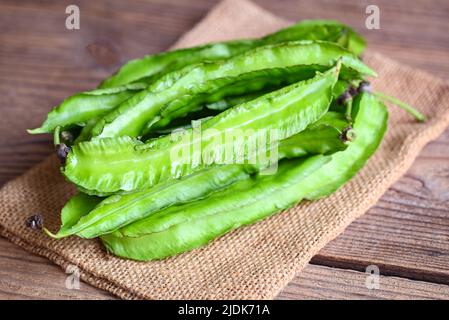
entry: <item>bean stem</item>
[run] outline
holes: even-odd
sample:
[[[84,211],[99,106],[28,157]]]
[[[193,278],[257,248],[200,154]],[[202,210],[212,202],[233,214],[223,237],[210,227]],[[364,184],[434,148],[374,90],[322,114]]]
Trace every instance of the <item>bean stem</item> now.
[[[345,102],[346,109],[345,114],[345,116],[348,122],[352,124],[352,110],[353,98],[350,98],[349,100]]]
[[[416,120],[420,122],[424,122],[426,121],[426,117],[421,113],[417,110],[411,106],[393,97],[387,95],[380,92],[373,92],[374,95],[383,100],[385,100],[401,108],[413,116]]]
[[[59,126],[58,125],[55,129],[53,134],[54,144],[56,146],[60,144],[60,131],[61,127]]]

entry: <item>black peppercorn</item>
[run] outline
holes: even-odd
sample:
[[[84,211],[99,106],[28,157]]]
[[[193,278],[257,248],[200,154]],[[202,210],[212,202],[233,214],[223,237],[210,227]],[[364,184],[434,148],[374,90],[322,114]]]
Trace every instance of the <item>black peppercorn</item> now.
[[[57,155],[59,159],[62,164],[65,164],[66,159],[71,149],[66,144],[62,143],[56,146],[56,149]]]
[[[26,222],[26,226],[34,230],[41,229],[43,225],[43,219],[42,215],[38,214],[36,214],[27,218]]]
[[[370,82],[366,81],[362,81],[359,85],[359,88],[358,86],[357,90],[359,93],[366,92],[372,92],[372,90]]]
[[[348,90],[347,90],[337,98],[337,104],[342,105],[346,102],[350,100],[352,98]]]
[[[348,91],[350,95],[350,96],[354,98],[359,92],[358,93],[358,88],[354,87],[355,86],[350,86],[348,89]]]

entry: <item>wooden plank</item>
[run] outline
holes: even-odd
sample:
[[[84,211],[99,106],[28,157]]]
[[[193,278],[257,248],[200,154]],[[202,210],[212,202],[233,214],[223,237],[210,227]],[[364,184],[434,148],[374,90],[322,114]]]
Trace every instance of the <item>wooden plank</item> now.
[[[66,284],[66,280],[69,275],[62,272],[60,268],[45,258],[30,254],[26,251],[2,238],[0,238],[0,300],[5,299],[114,299],[114,297],[106,292],[81,282],[79,289],[67,289]]]
[[[368,289],[365,285],[367,274],[357,271],[332,268],[314,265],[309,265],[276,297],[283,300],[288,299],[449,299],[449,286],[422,282],[393,277],[380,276],[379,289]],[[81,282],[79,290],[66,288],[65,284],[67,275],[62,272],[59,268],[44,258],[33,255],[4,239],[0,239],[0,299],[116,299],[108,293]]]
[[[433,299],[449,299],[449,286],[417,281],[401,278],[382,276],[379,277],[377,288],[373,287],[370,277],[368,280],[369,289],[366,284],[368,274],[352,270],[339,269],[309,264],[276,298],[282,300],[301,299],[305,300],[328,299],[394,299],[399,300],[410,299],[414,300]]]
[[[217,1],[200,0],[179,2],[174,0],[129,1],[125,4],[119,0],[109,1],[108,5],[86,0],[75,1],[82,9],[82,23],[80,31],[67,31],[64,27],[65,7],[74,1],[21,1],[3,0],[0,4],[0,19],[3,31],[0,35],[0,92],[2,98],[0,124],[0,185],[24,172],[52,152],[51,139],[47,136],[28,136],[25,129],[39,124],[52,105],[74,92],[94,87],[100,80],[128,59],[165,49],[183,33],[194,25]],[[439,140],[428,145],[408,174],[397,183],[368,214],[353,223],[344,234],[328,245],[313,261],[325,265],[362,270],[369,264],[378,264],[383,275],[401,275],[418,279],[447,283],[449,260],[447,224],[449,130]],[[336,18],[350,24],[366,36],[370,47],[387,54],[395,59],[427,70],[443,77],[449,78],[449,35],[446,31],[449,2],[417,0],[411,5],[405,0],[392,1],[382,0],[375,1],[381,10],[381,30],[367,30],[364,25],[366,3],[346,0],[331,2],[323,0],[305,1],[280,1],[256,0],[259,4],[273,12],[292,19],[313,18]],[[13,258],[0,256],[0,271],[3,279],[14,269]],[[31,283],[21,291],[39,292],[43,298],[52,293],[41,289],[41,283]],[[62,279],[66,275],[49,262],[39,265],[43,273],[60,272]],[[1,281],[0,291],[8,291]],[[30,261],[37,258],[28,254]]]

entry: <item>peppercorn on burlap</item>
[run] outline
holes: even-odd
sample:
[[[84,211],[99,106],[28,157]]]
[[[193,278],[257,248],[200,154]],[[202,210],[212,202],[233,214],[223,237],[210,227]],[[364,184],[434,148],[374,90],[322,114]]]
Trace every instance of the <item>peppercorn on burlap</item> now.
[[[107,254],[99,241],[74,238],[53,240],[41,233],[25,228],[24,220],[33,213],[43,213],[46,226],[52,230],[57,230],[59,225],[59,211],[67,200],[76,190],[60,176],[57,158],[51,157],[22,176],[6,184],[0,192],[0,233],[15,243],[34,253],[45,256],[65,269],[70,264],[78,266],[83,280],[123,298],[171,299],[248,299],[273,298],[307,263],[324,245],[342,232],[346,226],[373,206],[392,183],[405,173],[423,146],[429,141],[438,137],[449,124],[449,85],[431,76],[399,64],[381,55],[368,51],[363,60],[380,74],[373,82],[374,88],[394,96],[415,106],[426,114],[428,121],[423,124],[416,123],[409,115],[397,108],[390,108],[389,130],[379,150],[358,175],[332,196],[316,202],[304,202],[292,209],[276,215],[250,226],[234,231],[204,247],[178,256],[160,261],[146,263],[123,260]],[[289,23],[266,12],[249,2],[238,0],[226,0],[213,9],[195,28],[180,39],[175,47],[189,46],[211,41],[260,36],[285,26]]]

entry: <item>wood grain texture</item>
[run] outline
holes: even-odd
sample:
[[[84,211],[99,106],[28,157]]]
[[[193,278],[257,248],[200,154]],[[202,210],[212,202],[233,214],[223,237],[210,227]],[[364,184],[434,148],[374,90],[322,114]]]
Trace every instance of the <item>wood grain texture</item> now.
[[[276,298],[282,300],[301,299],[305,300],[326,299],[338,299],[342,300],[353,299],[357,300],[372,299],[418,300],[429,299],[449,299],[449,286],[417,281],[401,278],[384,276],[380,275],[377,288],[372,286],[371,278],[368,278],[369,289],[366,284],[368,274],[352,270],[330,268],[325,266],[321,266],[309,264]]]
[[[19,300],[31,299],[116,299],[106,292],[81,282],[79,289],[68,289],[66,286],[66,278],[71,274],[66,274],[57,266],[45,258],[29,254],[28,252],[0,237],[0,300],[5,299],[21,299]]]
[[[449,286],[410,280],[401,278],[381,276],[379,280],[379,289],[368,289],[365,285],[367,274],[357,271],[331,268],[323,266],[309,265],[278,295],[277,299],[283,300],[298,299],[449,299]],[[32,255],[20,248],[10,243],[4,239],[0,239],[0,299],[116,299],[108,293],[81,282],[80,289],[67,289],[65,284],[68,274],[62,273],[60,269],[44,258]]]
[[[50,136],[28,136],[25,129],[39,125],[51,107],[72,93],[91,88],[127,60],[166,49],[183,33],[192,27],[218,1],[212,0],[198,0],[178,1],[173,0],[91,1],[85,0],[41,1],[23,0],[19,2],[11,0],[0,0],[0,98],[0,185],[21,174],[51,153],[53,149]],[[328,277],[328,290],[325,296],[345,297],[331,288],[332,277],[342,272],[334,267],[364,271],[367,265],[377,264],[384,276],[397,276],[437,283],[449,283],[449,130],[439,139],[429,144],[406,175],[394,185],[368,213],[356,221],[339,237],[328,245],[311,262],[329,267],[329,274],[320,273],[323,282],[315,282],[317,292],[285,289],[292,297],[303,298],[316,295]],[[286,0],[282,1],[254,0],[258,4],[274,13],[293,20],[308,18],[334,18],[349,24],[366,37],[371,49],[380,51],[399,61],[428,71],[449,80],[449,34],[446,29],[449,13],[449,1],[440,0],[397,1],[376,0],[381,12],[381,30],[369,30],[365,28],[365,9],[369,1]],[[22,252],[13,245],[0,240],[0,275],[0,297],[29,297],[51,298],[94,297],[104,295],[86,285],[86,293],[58,292],[66,275],[46,260]],[[68,4],[77,4],[81,10],[81,29],[77,31],[65,30],[65,9]],[[14,271],[27,259],[30,267],[36,266],[36,271],[30,271],[30,278],[23,278]],[[9,278],[27,284],[17,287],[4,280]],[[37,271],[42,280],[32,280]],[[300,279],[301,274],[290,284]]]

